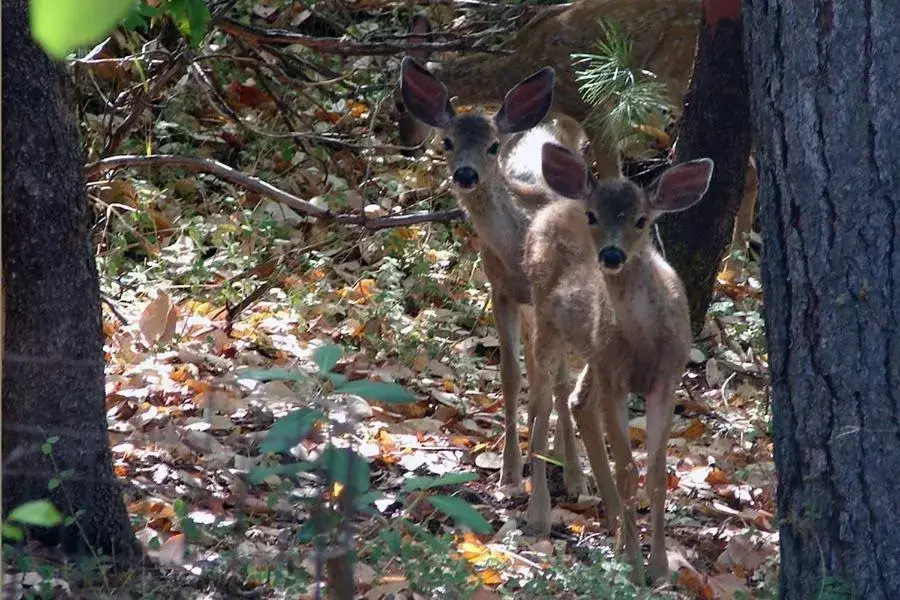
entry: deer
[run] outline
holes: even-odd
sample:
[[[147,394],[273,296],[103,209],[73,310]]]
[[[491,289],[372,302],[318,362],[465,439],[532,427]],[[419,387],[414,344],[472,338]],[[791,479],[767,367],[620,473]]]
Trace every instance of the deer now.
[[[622,177],[596,181],[582,157],[559,144],[545,143],[541,149],[542,174],[547,186],[564,198],[538,209],[525,236],[523,266],[531,284],[534,315],[533,346],[537,373],[531,378],[537,415],[548,413],[548,373],[554,372],[559,359],[570,347],[587,361],[578,378],[570,400],[571,410],[597,482],[608,482],[612,476],[604,436],[608,438],[615,464],[615,490],[603,494],[609,522],[618,523],[617,550],[626,549],[636,580],[643,580],[643,565],[634,506],[638,477],[628,435],[628,393],[645,395],[647,416],[646,446],[648,462],[645,486],[651,505],[651,547],[648,572],[655,579],[668,572],[665,545],[666,450],[672,422],[674,395],[689,357],[691,334],[688,306],[682,280],[652,244],[649,233],[655,220],[664,213],[685,210],[700,201],[706,193],[715,164],[707,157],[672,165],[645,189]]]
[[[701,1],[692,0],[577,0],[569,4],[549,7],[536,14],[503,48],[508,54],[477,54],[465,56],[440,57],[436,60],[421,51],[416,55],[419,60],[431,59],[425,66],[451,88],[461,105],[497,102],[508,88],[541,65],[553,65],[557,75],[553,109],[570,116],[582,123],[590,123],[591,108],[582,98],[570,54],[591,52],[597,42],[605,37],[603,21],[613,21],[631,42],[631,54],[634,65],[652,72],[665,87],[667,99],[679,115],[691,77],[701,16]],[[752,227],[757,194],[755,165],[749,160],[744,178],[748,181],[734,225],[730,254],[745,247],[745,237]],[[616,151],[608,147],[599,128],[589,126],[587,130],[593,159],[592,170],[597,177],[618,177],[621,173],[621,162]],[[421,144],[431,135],[430,127],[411,118],[400,101],[395,105],[399,114],[400,143],[406,147]],[[431,29],[426,16],[417,14],[410,28],[412,33]],[[739,271],[735,259],[725,263],[724,271]]]
[[[440,131],[455,200],[464,208],[480,241],[481,264],[489,282],[493,315],[499,339],[501,391],[504,404],[505,432],[500,487],[512,492],[522,491],[522,461],[518,440],[517,416],[521,374],[517,358],[520,328],[524,331],[525,364],[529,380],[536,371],[533,355],[535,350],[531,335],[531,288],[522,266],[522,243],[533,213],[543,205],[560,199],[540,186],[540,147],[549,140],[580,154],[586,152],[588,138],[577,121],[563,114],[548,114],[552,103],[555,75],[552,68],[542,68],[516,84],[506,93],[499,109],[494,115],[480,110],[457,114],[451,103],[447,87],[430,72],[407,55],[401,63],[401,95],[407,111],[418,120]],[[573,423],[567,400],[571,389],[567,364],[563,356],[554,375],[553,394],[558,416],[556,443],[564,462],[564,478],[567,494],[578,496],[585,488],[578,460]],[[534,454],[545,454],[550,420],[536,417],[533,402],[529,402],[528,417],[532,489],[525,524],[536,533],[549,534],[550,524],[543,512],[531,507],[550,503],[545,461]]]

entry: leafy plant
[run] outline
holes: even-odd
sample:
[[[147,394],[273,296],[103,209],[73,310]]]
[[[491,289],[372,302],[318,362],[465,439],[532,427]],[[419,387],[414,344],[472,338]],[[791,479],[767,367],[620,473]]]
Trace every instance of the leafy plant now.
[[[204,0],[162,0],[158,6],[152,6],[144,0],[82,0],[75,2],[68,0],[31,0],[30,5],[30,22],[33,35],[45,51],[54,58],[63,59],[70,53],[89,44],[98,42],[120,23],[128,29],[134,29],[146,25],[149,19],[161,14],[169,15],[181,33],[190,40],[193,45],[198,45],[207,32],[210,13]]]
[[[384,495],[371,489],[370,469],[367,461],[350,446],[338,446],[333,441],[328,443],[315,459],[306,461],[272,460],[251,470],[248,479],[256,485],[275,477],[295,478],[301,472],[312,472],[318,480],[316,497],[306,499],[311,514],[298,533],[298,542],[314,542],[317,558],[344,554],[351,561],[354,555],[350,525],[358,511],[372,512],[372,504]],[[408,479],[395,500],[405,506],[408,514],[415,505],[426,499],[437,510],[453,518],[457,524],[466,526],[478,533],[489,533],[492,527],[477,510],[464,500],[450,495],[426,495],[427,490],[461,484],[477,479],[476,473],[455,473],[440,477],[420,477]],[[336,394],[355,394],[367,399],[396,404],[413,402],[414,395],[397,384],[362,380],[348,381],[347,376],[332,371],[342,357],[342,349],[331,343],[317,349],[313,357],[318,369],[316,376],[319,387],[317,395]],[[315,428],[328,423],[327,413],[315,408],[305,407],[291,412],[274,423],[261,443],[259,448],[266,454],[288,457],[290,449],[297,445]],[[240,376],[260,380],[301,381],[307,379],[302,373],[280,369],[245,371]],[[393,520],[383,533],[390,539],[400,539],[401,532],[414,530],[432,535],[404,518]]]
[[[606,143],[612,149],[621,149],[628,144],[652,137],[657,137],[665,122],[665,114],[673,108],[666,99],[664,84],[656,80],[656,75],[646,69],[636,69],[631,66],[631,43],[617,26],[611,22],[601,21],[604,38],[596,43],[594,53],[575,53],[571,55],[581,96],[593,108],[588,120],[602,127]]]
[[[24,531],[21,526],[53,527],[59,525],[63,519],[61,514],[52,503],[46,500],[34,500],[20,505],[11,511],[2,526],[2,532],[3,538],[14,541],[21,541],[24,537]]]

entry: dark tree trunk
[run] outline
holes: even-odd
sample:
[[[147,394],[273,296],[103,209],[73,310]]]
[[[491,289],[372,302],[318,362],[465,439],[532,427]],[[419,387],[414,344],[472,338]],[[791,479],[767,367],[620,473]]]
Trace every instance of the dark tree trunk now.
[[[89,210],[83,171],[83,158],[65,92],[63,72],[31,41],[27,0],[4,0],[2,26],[2,224],[2,264],[4,307],[2,406],[2,492],[4,513],[28,500],[48,498],[67,516],[85,510],[78,518],[81,528],[71,526],[48,530],[34,528],[33,535],[47,543],[61,543],[71,552],[86,551],[85,543],[125,561],[137,557],[139,550],[123,504],[120,487],[112,471],[104,406],[104,373],[99,286],[89,235]],[[54,463],[42,454],[41,445],[51,436],[59,436],[52,453]],[[48,491],[48,482],[70,468],[74,474],[53,491]]]
[[[762,270],[771,375],[781,552],[781,597],[791,599],[853,597],[871,600],[900,598],[900,395],[900,253],[896,248],[900,226],[900,88],[900,4],[895,0],[870,0],[865,2],[745,0],[751,87],[760,172],[760,217],[765,238]]]
[[[704,0],[693,73],[685,101],[676,148],[676,163],[708,156],[715,161],[714,175],[704,201],[685,211],[665,216],[660,222],[661,234],[667,259],[683,279],[688,297],[692,326],[695,333],[701,329],[709,305],[719,264],[731,240],[735,216],[741,203],[751,142],[747,73],[743,48],[744,36],[741,18],[741,0]]]

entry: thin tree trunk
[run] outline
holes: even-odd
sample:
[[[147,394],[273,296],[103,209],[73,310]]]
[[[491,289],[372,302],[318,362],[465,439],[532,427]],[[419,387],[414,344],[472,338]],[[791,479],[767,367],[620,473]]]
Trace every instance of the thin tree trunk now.
[[[104,406],[104,373],[99,286],[89,235],[90,217],[83,173],[83,158],[70,109],[67,104],[62,71],[31,41],[27,0],[4,0],[2,26],[2,225],[2,267],[5,316],[2,395],[2,492],[4,513],[28,500],[49,498],[65,515],[77,516],[77,525],[48,530],[34,527],[31,534],[46,543],[61,543],[71,552],[103,551],[126,563],[139,553],[111,464]],[[40,446],[53,436],[59,439],[52,447],[52,459],[43,454]],[[63,482],[52,491],[47,489],[51,478]]]
[[[746,0],[751,93],[757,139],[760,179],[760,217],[765,237],[762,271],[772,387],[781,553],[781,596],[786,599],[835,598],[895,599],[900,597],[900,415],[900,286],[900,254],[895,247],[900,229],[900,197],[897,192],[900,169],[900,94],[896,83],[900,80],[900,4],[896,0],[789,2]]]
[[[741,0],[704,0],[692,79],[686,96],[676,148],[676,163],[708,156],[715,161],[715,170],[709,189],[703,201],[686,211],[665,216],[660,222],[661,234],[667,259],[683,279],[688,297],[692,326],[695,333],[702,328],[721,260],[731,241],[735,216],[741,204],[751,142],[747,73],[743,48],[744,31],[741,19]]]

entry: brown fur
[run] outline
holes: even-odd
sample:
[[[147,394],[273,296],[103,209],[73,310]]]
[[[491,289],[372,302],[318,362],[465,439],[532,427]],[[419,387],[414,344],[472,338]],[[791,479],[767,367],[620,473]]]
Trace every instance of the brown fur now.
[[[540,162],[534,160],[543,144],[550,140],[563,144],[579,155],[587,145],[585,134],[574,120],[564,116],[549,116],[534,128],[512,134],[502,134],[493,114],[477,111],[458,115],[441,113],[435,93],[420,102],[431,107],[417,109],[424,120],[440,121],[448,169],[452,175],[465,167],[478,173],[478,184],[470,188],[454,184],[454,196],[465,209],[478,236],[483,269],[491,285],[492,306],[500,344],[500,371],[506,423],[501,485],[514,490],[522,489],[522,459],[518,444],[517,409],[522,376],[517,358],[520,326],[525,333],[525,359],[529,379],[535,371],[530,314],[531,288],[522,267],[522,242],[535,210],[557,198],[539,178]],[[558,414],[559,431],[556,444],[565,464],[566,489],[571,494],[578,494],[583,488],[583,479],[577,457],[572,419],[568,404],[570,388],[567,365],[563,357],[554,375],[553,394]],[[538,447],[546,455],[547,425],[535,422],[534,403],[530,401],[528,421],[531,427],[532,473],[533,490],[530,502],[550,502],[544,461],[532,455]],[[410,71],[410,92],[435,85],[423,80],[421,71]],[[528,525],[539,533],[549,533],[549,520],[529,520]],[[500,151],[493,155],[489,149],[497,142],[501,142]],[[412,113],[417,111],[416,104],[408,104]]]
[[[590,182],[585,198],[556,202],[537,211],[524,241],[524,268],[532,284],[535,321],[533,342],[539,375],[532,378],[537,415],[548,412],[547,373],[555,371],[557,360],[571,347],[588,361],[574,392],[572,410],[612,523],[621,516],[623,542],[640,578],[642,563],[633,503],[638,479],[627,432],[627,393],[646,394],[648,470],[646,483],[652,511],[651,574],[658,576],[665,572],[664,513],[666,482],[665,450],[671,423],[673,393],[683,371],[690,348],[690,323],[684,289],[679,277],[650,243],[649,233],[659,212],[644,190],[621,178],[598,183]],[[600,270],[601,249],[613,246],[622,249],[627,258],[618,272]],[[604,439],[604,422],[616,465],[616,485],[612,481]],[[594,223],[589,225],[588,212],[593,215]],[[635,226],[643,216],[644,226]]]

